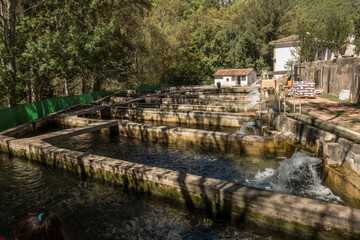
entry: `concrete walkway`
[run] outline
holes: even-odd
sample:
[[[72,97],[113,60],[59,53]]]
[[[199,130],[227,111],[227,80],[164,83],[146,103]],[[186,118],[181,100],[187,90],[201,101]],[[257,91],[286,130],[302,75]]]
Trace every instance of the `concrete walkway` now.
[[[328,123],[340,126],[360,133],[360,107],[353,104],[353,106],[350,104],[346,104],[319,96],[314,99],[301,99],[302,113],[309,116],[319,119]],[[299,100],[297,99],[288,99],[286,100],[293,104],[295,103],[298,104]]]

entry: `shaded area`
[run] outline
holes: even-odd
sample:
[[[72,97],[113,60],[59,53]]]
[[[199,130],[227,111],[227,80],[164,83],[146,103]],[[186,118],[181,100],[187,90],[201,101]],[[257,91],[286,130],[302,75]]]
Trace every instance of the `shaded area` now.
[[[45,207],[53,210],[59,214],[65,225],[65,229],[71,239],[190,239],[276,239],[275,235],[271,236],[261,228],[252,228],[245,225],[234,227],[222,221],[215,221],[202,216],[201,212],[193,211],[189,212],[183,205],[171,203],[167,200],[154,197],[147,194],[131,194],[125,188],[103,184],[93,180],[85,180],[68,173],[15,158],[10,158],[4,154],[0,154],[0,215],[0,235],[13,240],[12,230],[17,216],[26,209],[37,206]]]
[[[355,104],[347,104],[329,99],[322,97],[318,97],[315,99],[302,99],[302,108],[303,114],[308,115],[317,119],[340,126],[359,132],[360,130],[360,112],[359,107]],[[299,100],[286,99],[290,102],[295,102]]]
[[[241,222],[253,220],[261,225],[273,226],[277,229],[286,229],[301,235],[314,236],[319,236],[323,239],[333,238],[346,239],[343,232],[330,232],[322,227],[329,226],[335,229],[344,229],[351,232],[359,232],[355,227],[354,223],[360,222],[358,211],[345,207],[293,196],[254,189],[220,180],[211,179],[183,173],[177,173],[159,168],[153,168],[142,165],[93,155],[87,159],[88,154],[62,149],[57,149],[47,144],[42,144],[31,147],[30,151],[35,152],[30,157],[54,166],[74,171],[84,176],[96,177],[110,182],[117,183],[141,193],[150,192],[168,196],[172,199],[184,199],[189,210],[193,212],[193,206],[210,208],[209,203],[213,203],[213,207],[210,211],[226,216],[237,216]],[[38,151],[50,153],[54,153],[53,161],[48,161],[44,154],[38,155]],[[64,156],[67,160],[64,166]],[[309,226],[304,228],[301,224]],[[176,191],[180,187],[181,192]]]
[[[32,103],[19,105],[10,108],[0,109],[0,131],[1,131],[26,123],[38,119],[47,115],[54,112],[65,109],[72,106],[79,104],[88,104],[98,99],[107,95],[107,91],[100,91],[87,94],[71,96],[55,98],[47,99]]]

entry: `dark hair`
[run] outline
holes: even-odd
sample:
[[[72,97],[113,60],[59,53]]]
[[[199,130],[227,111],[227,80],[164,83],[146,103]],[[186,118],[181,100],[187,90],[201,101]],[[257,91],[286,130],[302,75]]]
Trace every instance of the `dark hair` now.
[[[15,225],[14,234],[15,232],[15,240],[64,240],[66,239],[63,228],[63,225],[59,217],[54,213],[46,209],[42,208],[38,208],[36,209],[32,209],[26,212],[19,217]]]

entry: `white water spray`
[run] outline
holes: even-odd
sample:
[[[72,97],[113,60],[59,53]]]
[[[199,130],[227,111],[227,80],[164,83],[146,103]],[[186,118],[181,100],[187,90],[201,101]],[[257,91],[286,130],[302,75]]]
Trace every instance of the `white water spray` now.
[[[255,82],[250,86],[258,87],[261,87],[261,83],[260,85],[259,81],[257,81]]]
[[[258,135],[258,136],[260,135],[259,132],[258,128],[256,127],[256,123],[254,122],[248,122],[244,123],[241,127],[240,130],[237,131],[236,134],[251,135]]]
[[[341,199],[333,194],[330,189],[322,185],[322,181],[317,169],[322,163],[321,159],[315,157],[311,157],[309,154],[301,152],[296,152],[291,158],[281,162],[279,168],[277,169],[268,168],[263,171],[257,173],[253,179],[247,179],[246,181],[247,185],[255,187],[269,190],[284,193],[296,195],[304,197],[309,197],[328,201],[337,203],[342,202]]]
[[[258,102],[254,101],[251,102],[245,105],[245,108],[251,108],[259,104]]]
[[[253,101],[257,102],[260,101],[260,92],[257,90],[252,90],[246,97],[246,101]]]

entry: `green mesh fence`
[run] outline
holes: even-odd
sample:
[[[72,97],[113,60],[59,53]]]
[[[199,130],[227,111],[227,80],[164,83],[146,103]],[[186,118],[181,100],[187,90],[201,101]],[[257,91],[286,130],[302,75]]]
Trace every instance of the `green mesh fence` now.
[[[47,99],[39,101],[34,103],[24,104],[4,109],[0,109],[0,131],[1,131],[23,124],[40,118],[54,112],[65,109],[72,106],[79,104],[88,104],[101,98],[106,96],[110,93],[119,91],[127,89],[120,89],[122,90],[110,91],[100,91],[87,94],[71,96]],[[142,86],[143,87],[132,88],[130,89],[141,90],[150,90],[168,87],[173,85],[163,84],[162,85]]]
[[[19,105],[10,108],[0,109],[0,131],[1,131],[23,124],[40,118],[54,112],[65,109],[72,106],[79,104],[88,104],[99,99],[108,95],[107,91],[100,91],[87,94],[63,97],[47,99],[32,103]]]

